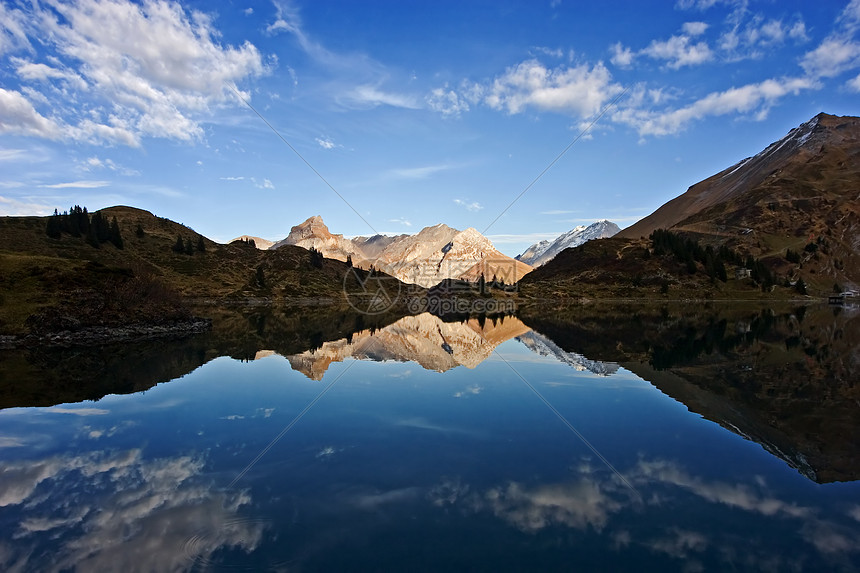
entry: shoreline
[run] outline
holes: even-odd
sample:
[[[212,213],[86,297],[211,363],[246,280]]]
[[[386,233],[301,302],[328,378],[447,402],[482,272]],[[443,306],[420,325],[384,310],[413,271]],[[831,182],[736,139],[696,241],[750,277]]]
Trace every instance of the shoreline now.
[[[210,331],[212,326],[212,319],[195,317],[190,319],[176,321],[168,324],[136,323],[119,326],[91,326],[72,331],[66,330],[39,335],[29,334],[21,336],[15,335],[0,335],[0,350],[10,350],[25,347],[63,347],[103,345],[119,342],[129,342],[176,336],[185,336]]]

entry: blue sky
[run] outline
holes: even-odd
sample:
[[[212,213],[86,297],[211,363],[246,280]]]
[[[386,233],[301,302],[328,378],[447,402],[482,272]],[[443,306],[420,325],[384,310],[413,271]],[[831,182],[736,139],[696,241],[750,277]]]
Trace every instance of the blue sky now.
[[[484,231],[502,251],[514,256],[536,241],[603,218],[628,226],[697,182],[756,152],[821,111],[849,116],[860,114],[860,1],[681,0],[672,2],[475,1],[465,2],[195,2],[103,0],[0,3],[0,215],[46,214],[78,203],[91,209],[130,204],[185,224],[220,242],[245,233],[278,240],[310,215],[321,214],[332,231],[350,235],[413,233],[435,223]],[[602,117],[524,194],[529,184],[602,113]]]

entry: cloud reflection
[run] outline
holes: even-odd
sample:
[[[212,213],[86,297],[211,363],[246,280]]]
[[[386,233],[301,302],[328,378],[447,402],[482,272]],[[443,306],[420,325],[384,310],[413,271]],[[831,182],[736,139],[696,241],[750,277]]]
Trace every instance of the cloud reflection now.
[[[200,480],[205,461],[199,456],[182,456],[173,458],[145,459],[139,449],[111,453],[99,452],[6,464],[0,471],[0,505],[10,511],[16,505],[22,516],[10,533],[15,540],[14,545],[0,543],[0,570],[133,570],[172,571],[189,569],[195,564],[207,564],[218,549],[233,548],[250,553],[261,543],[265,523],[238,519],[238,509],[251,501],[247,492],[223,492]]]
[[[465,513],[489,513],[524,533],[531,534],[561,528],[606,532],[608,544],[616,550],[625,550],[632,546],[640,546],[655,554],[660,554],[684,561],[691,571],[706,567],[695,559],[716,558],[724,563],[742,563],[750,568],[783,570],[792,565],[792,554],[773,554],[763,547],[756,547],[755,537],[748,540],[752,547],[738,552],[736,533],[709,528],[699,531],[700,522],[678,520],[668,528],[650,527],[637,529],[634,524],[651,522],[647,514],[672,510],[678,505],[704,504],[696,513],[703,516],[714,512],[713,504],[748,515],[740,523],[756,523],[764,519],[764,529],[783,523],[796,530],[799,555],[804,556],[805,547],[831,565],[847,564],[860,552],[860,533],[854,520],[860,517],[860,506],[847,507],[844,520],[820,518],[818,509],[784,501],[771,494],[761,480],[748,484],[722,482],[692,475],[674,461],[641,459],[623,475],[649,496],[644,503],[633,497],[616,477],[595,472],[586,461],[571,468],[573,473],[569,480],[554,483],[530,484],[514,481],[484,489],[475,488],[457,478],[445,478],[429,489],[426,497],[431,504],[441,508],[458,508]],[[687,493],[700,499],[691,501]]]

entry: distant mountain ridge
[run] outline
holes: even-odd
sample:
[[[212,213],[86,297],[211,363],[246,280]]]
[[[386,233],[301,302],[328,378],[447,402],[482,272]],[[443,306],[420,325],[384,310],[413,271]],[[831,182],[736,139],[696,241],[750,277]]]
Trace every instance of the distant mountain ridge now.
[[[287,237],[273,245],[273,250],[286,244],[320,251],[325,257],[345,261],[349,258],[355,266],[366,268],[373,266],[405,282],[429,288],[447,279],[458,279],[477,281],[482,273],[488,282],[494,277],[509,284],[517,281],[532,270],[531,266],[507,256],[496,249],[490,240],[473,228],[460,231],[443,224],[427,227],[413,235],[358,237],[347,239],[339,234],[332,234],[319,216],[314,216],[293,227]]]
[[[254,236],[246,235],[242,235],[235,238],[228,242],[232,243],[236,241],[253,241],[257,249],[262,250],[267,250],[271,248],[274,244],[274,242],[269,240]]]
[[[515,259],[535,267],[543,265],[565,249],[578,246],[590,240],[611,237],[620,231],[619,227],[614,223],[604,219],[587,226],[578,226],[552,241],[544,240],[531,246]]]

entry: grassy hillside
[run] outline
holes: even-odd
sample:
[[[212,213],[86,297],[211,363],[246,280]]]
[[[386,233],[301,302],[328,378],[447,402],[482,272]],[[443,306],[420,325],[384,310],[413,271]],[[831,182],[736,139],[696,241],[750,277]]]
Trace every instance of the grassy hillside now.
[[[670,252],[660,252],[650,239],[627,239],[615,237],[590,241],[580,246],[565,250],[548,263],[534,270],[520,281],[519,290],[523,299],[553,299],[603,298],[626,299],[767,299],[799,297],[799,293],[790,288],[766,285],[749,277],[736,279],[735,271],[743,265],[730,263],[725,265],[725,280],[712,276],[703,262],[686,260]]]
[[[201,236],[190,228],[139,209],[128,207],[112,207],[99,212],[109,220],[116,218],[121,232],[123,249],[108,242],[94,248],[83,236],[77,237],[64,233],[57,239],[49,237],[45,233],[48,217],[0,217],[0,333],[13,334],[90,324],[112,325],[130,321],[160,321],[176,319],[186,312],[183,302],[191,299],[200,300],[261,299],[292,302],[326,302],[345,305],[344,281],[355,290],[360,288],[348,265],[338,261],[316,258],[308,250],[288,245],[273,251],[261,251],[242,243],[221,245]],[[190,250],[175,251],[179,238]]]

